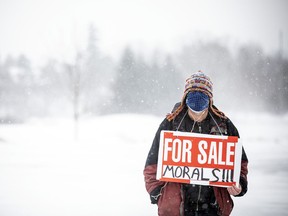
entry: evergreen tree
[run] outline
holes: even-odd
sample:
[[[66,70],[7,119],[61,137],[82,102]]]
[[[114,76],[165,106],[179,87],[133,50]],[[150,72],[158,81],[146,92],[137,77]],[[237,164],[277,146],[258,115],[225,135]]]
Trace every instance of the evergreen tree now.
[[[137,96],[135,98],[135,104],[133,104],[133,106],[134,112],[143,113],[149,112],[150,111],[153,99],[153,89],[151,85],[152,77],[152,73],[149,66],[143,59],[143,58],[139,56],[135,65],[135,70],[134,72],[136,76],[134,80],[135,90]]]
[[[112,103],[113,109],[116,112],[134,112],[135,105],[139,98],[139,85],[138,87],[135,80],[139,78],[136,75],[135,58],[134,54],[130,48],[126,48],[124,52],[121,60],[120,65],[117,71],[116,78],[114,81],[114,98]]]
[[[98,43],[97,36],[97,32],[95,27],[92,24],[89,29],[88,41],[86,50],[83,54],[84,60],[83,58],[84,64],[82,73],[83,85],[83,93],[82,98],[83,102],[83,112],[88,113],[100,113],[104,110],[109,98],[111,94],[109,87],[110,83],[113,73],[114,68],[113,63],[109,58],[102,56],[97,44]]]
[[[151,66],[150,68],[150,72],[149,74],[150,80],[148,88],[150,90],[149,109],[150,107],[149,111],[154,114],[163,114],[163,111],[165,114],[165,111],[163,109],[163,102],[162,104],[163,98],[163,90],[164,88],[162,80],[163,78],[161,72],[162,72],[158,62],[157,61],[153,61]],[[154,57],[153,59],[158,59]]]
[[[14,119],[11,119],[14,113],[13,112],[13,107],[14,105],[12,100],[11,100],[14,95],[13,93],[13,89],[14,85],[13,80],[9,71],[10,64],[9,64],[6,59],[6,63],[0,63],[0,111],[0,117],[1,123],[5,123],[10,122]]]
[[[238,72],[242,76],[238,83],[242,83],[241,92],[242,102],[243,100],[242,106],[251,109],[258,109],[265,110],[265,100],[266,96],[265,95],[266,89],[271,86],[271,82],[266,82],[270,80],[270,74],[266,72],[265,67],[266,69],[266,64],[267,60],[260,47],[256,46],[243,46],[239,51],[237,57],[237,62],[239,63]]]
[[[38,104],[42,107],[40,110],[42,115],[68,115],[70,107],[68,104],[70,103],[72,96],[71,91],[70,84],[67,83],[68,76],[65,72],[69,73],[63,68],[63,63],[58,62],[58,61],[53,59],[49,59],[44,66],[40,69],[40,73],[39,78],[36,86],[38,94]],[[61,107],[61,109],[58,108]]]
[[[183,94],[184,84],[185,79],[182,73],[178,71],[173,61],[171,56],[168,55],[165,60],[161,67],[161,73],[160,71],[161,76],[159,81],[160,83],[160,95],[159,95],[163,108],[166,112],[170,112],[172,109],[175,103],[181,101],[181,98]]]

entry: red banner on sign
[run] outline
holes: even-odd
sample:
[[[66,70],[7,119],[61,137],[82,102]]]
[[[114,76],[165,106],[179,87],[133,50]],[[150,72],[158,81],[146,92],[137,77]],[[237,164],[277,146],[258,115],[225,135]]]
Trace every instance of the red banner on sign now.
[[[232,136],[220,136],[194,133],[169,131],[162,131],[160,137],[158,161],[157,176],[158,180],[193,184],[208,185],[227,187],[238,183],[239,181],[241,161],[242,147],[238,141],[238,137]]]

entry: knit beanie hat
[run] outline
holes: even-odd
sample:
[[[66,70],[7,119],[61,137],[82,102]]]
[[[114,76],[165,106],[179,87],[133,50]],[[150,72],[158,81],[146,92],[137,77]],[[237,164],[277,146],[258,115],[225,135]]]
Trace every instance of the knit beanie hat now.
[[[184,94],[182,98],[180,106],[173,112],[168,114],[167,114],[166,118],[170,121],[174,119],[183,109],[186,105],[186,99],[189,92],[200,92],[205,94],[209,98],[210,106],[211,110],[218,116],[224,118],[226,118],[224,113],[216,109],[212,106],[213,104],[213,84],[209,76],[208,76],[201,71],[198,71],[186,79]],[[201,95],[204,97],[206,96]]]
[[[193,74],[189,77],[186,80],[184,95],[186,97],[187,93],[191,91],[199,91],[204,93],[210,97],[211,99],[213,96],[213,84],[209,76],[205,75],[202,71],[199,71]]]

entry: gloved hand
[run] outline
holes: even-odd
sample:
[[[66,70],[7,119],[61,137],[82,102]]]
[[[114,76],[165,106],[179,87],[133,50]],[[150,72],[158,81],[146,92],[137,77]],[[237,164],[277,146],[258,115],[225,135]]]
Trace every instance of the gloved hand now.
[[[228,191],[230,195],[236,196],[241,193],[242,189],[241,185],[239,183],[239,186],[234,185],[231,187],[227,188]]]

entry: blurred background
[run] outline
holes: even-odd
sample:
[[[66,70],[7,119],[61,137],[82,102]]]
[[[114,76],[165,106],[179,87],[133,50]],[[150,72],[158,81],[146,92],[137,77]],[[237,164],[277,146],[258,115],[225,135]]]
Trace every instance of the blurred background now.
[[[250,161],[250,190],[246,197],[237,201],[234,215],[286,215],[288,210],[286,198],[287,189],[288,91],[288,4],[286,0],[220,0],[216,1],[208,0],[120,0],[0,0],[0,216],[81,215],[156,215],[156,207],[151,205],[145,189],[142,172],[153,137],[159,124],[165,116],[182,97],[185,79],[196,71],[201,70],[210,76],[214,84],[214,104],[231,118],[239,130]],[[100,176],[109,177],[114,169],[113,177],[107,179]]]
[[[275,113],[285,113],[288,109],[288,62],[288,25],[287,4],[285,0],[269,1],[216,1],[142,1],[115,1],[111,0],[105,1],[72,1],[0,0],[0,114],[1,122],[22,122],[31,117],[97,115],[128,112],[162,115],[170,111],[173,104],[181,99],[185,79],[197,70],[201,70],[210,75],[214,82],[215,96],[214,100],[216,105],[230,110],[268,111]]]

